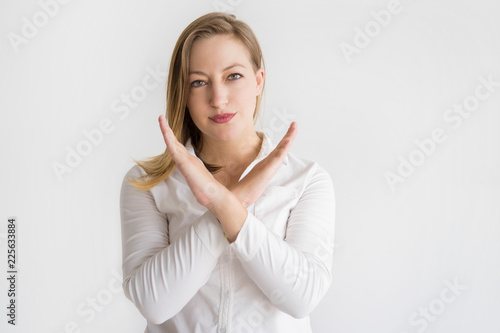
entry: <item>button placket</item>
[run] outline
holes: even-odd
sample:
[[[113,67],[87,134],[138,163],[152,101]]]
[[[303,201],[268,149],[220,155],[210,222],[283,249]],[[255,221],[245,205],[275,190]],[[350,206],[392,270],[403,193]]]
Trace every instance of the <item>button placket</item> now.
[[[229,330],[230,314],[230,299],[231,277],[231,266],[229,248],[228,246],[226,252],[224,253],[220,262],[220,270],[221,286],[220,284],[221,291],[219,311],[219,332],[224,333]]]
[[[234,284],[234,278],[233,261],[229,260],[228,264],[229,272],[228,280],[229,284],[227,290],[227,296],[226,298],[228,306],[228,317],[227,315],[228,320],[226,328],[228,331],[232,331],[232,297],[231,293],[232,291],[232,287]],[[231,247],[227,247],[229,248],[229,258],[232,259],[233,255],[232,251],[233,251]]]

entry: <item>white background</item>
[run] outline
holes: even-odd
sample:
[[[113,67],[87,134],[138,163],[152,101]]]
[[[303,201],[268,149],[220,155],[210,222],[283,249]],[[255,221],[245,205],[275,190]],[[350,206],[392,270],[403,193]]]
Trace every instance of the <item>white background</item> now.
[[[298,133],[291,152],[317,162],[331,173],[335,188],[337,205],[333,286],[311,316],[314,333],[347,332],[395,333],[436,332],[500,333],[500,85],[500,3],[493,0],[401,0],[398,11],[383,28],[372,15],[388,8],[389,1],[266,1],[232,0],[232,12],[251,26],[262,44],[267,70],[263,128],[271,129],[276,143],[292,120],[298,122]],[[159,154],[165,149],[156,119],[165,108],[165,81],[127,114],[113,112],[111,105],[140,85],[149,68],[167,70],[173,46],[183,28],[198,16],[217,9],[217,1],[73,1],[63,5],[23,43],[13,47],[12,33],[23,39],[22,27],[43,13],[39,1],[2,1],[0,5],[0,63],[1,119],[0,268],[1,332],[144,332],[145,321],[123,292],[116,292],[121,271],[121,236],[119,214],[119,191],[124,174],[133,164],[132,158],[141,159]],[[18,217],[17,327],[6,324],[7,318],[7,217]],[[64,165],[67,153],[85,142],[84,131],[91,132],[107,117],[114,126],[71,171],[58,177],[53,168],[55,161]],[[472,100],[481,77],[498,83],[460,125],[444,119],[452,105]],[[411,158],[419,165],[391,188],[385,176],[389,172],[397,174],[401,159]],[[440,127],[447,138],[425,156],[414,141],[424,142]],[[341,45],[354,45],[362,46],[349,58],[342,52]],[[372,36],[363,46],[358,32],[368,27]],[[458,290],[450,290],[449,283],[461,285]]]

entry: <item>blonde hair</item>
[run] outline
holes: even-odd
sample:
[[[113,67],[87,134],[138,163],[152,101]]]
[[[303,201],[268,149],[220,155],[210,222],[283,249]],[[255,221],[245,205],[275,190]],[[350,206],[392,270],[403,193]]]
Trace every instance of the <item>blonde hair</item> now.
[[[189,138],[197,155],[201,152],[203,144],[200,131],[191,119],[187,106],[187,100],[189,89],[189,83],[188,79],[190,51],[194,41],[199,38],[207,39],[216,35],[226,35],[237,38],[245,45],[249,52],[251,61],[255,71],[265,67],[261,49],[257,39],[250,27],[245,23],[236,19],[235,15],[218,12],[213,12],[200,17],[188,25],[180,35],[174,48],[170,64],[167,84],[166,117],[170,126],[178,141],[185,145]],[[143,161],[133,160],[147,173],[137,179],[126,180],[135,187],[142,190],[149,190],[167,178],[175,170],[176,164],[166,148],[163,153]],[[258,116],[262,97],[262,93],[256,96],[256,105],[253,116],[254,126]],[[213,174],[223,167],[203,162],[206,168]],[[265,83],[263,83],[262,92],[263,92]]]

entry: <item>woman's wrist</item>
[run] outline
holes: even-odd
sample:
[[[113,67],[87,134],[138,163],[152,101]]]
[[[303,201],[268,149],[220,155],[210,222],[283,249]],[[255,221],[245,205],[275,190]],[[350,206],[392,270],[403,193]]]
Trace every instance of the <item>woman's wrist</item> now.
[[[227,188],[238,200],[245,208],[249,205],[246,203],[246,199],[244,191],[242,190],[241,183],[238,183],[230,187]]]
[[[212,203],[211,207],[208,208],[216,217],[220,223],[224,233],[229,242],[231,243],[235,241],[239,232],[245,221],[248,213],[246,209],[242,204],[235,194],[228,190],[224,186],[224,191],[222,195],[218,196],[218,200]]]

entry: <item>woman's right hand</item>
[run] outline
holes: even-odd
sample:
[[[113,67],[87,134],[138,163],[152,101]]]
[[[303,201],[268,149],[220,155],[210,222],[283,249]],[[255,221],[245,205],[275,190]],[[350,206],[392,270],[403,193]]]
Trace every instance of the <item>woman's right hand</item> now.
[[[193,194],[199,203],[211,210],[215,203],[223,200],[227,190],[221,185],[198,159],[189,153],[185,146],[179,142],[167,122],[164,115],[161,115],[158,120],[168,151],[177,165],[176,166],[184,177]]]
[[[277,172],[287,154],[290,149],[297,132],[297,124],[293,122],[289,125],[289,129],[275,149],[265,158],[254,166],[248,174],[236,184],[228,188],[240,201],[245,207],[247,207],[258,199],[265,189],[270,181]]]

